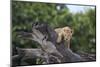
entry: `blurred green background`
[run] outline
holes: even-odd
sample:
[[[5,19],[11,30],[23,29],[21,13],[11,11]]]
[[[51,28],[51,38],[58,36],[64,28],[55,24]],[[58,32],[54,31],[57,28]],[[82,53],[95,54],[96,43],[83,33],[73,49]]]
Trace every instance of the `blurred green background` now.
[[[72,13],[69,8],[68,8],[66,4],[59,4],[47,3],[27,2],[23,2],[13,1],[12,4],[12,45],[17,45],[15,46],[26,48],[24,47],[29,48],[36,48],[36,45],[37,43],[33,41],[29,40],[22,39],[18,37],[17,32],[21,30],[28,31],[30,32],[32,27],[31,28],[32,23],[34,23],[36,21],[43,22],[47,22],[50,26],[54,28],[67,26],[71,27],[74,31],[74,32],[71,42],[71,49],[75,52],[79,52],[92,53],[96,53],[96,11],[95,6],[91,6],[93,7],[95,8],[93,9],[94,8],[89,8],[90,6],[86,6],[89,7],[83,12]],[[81,5],[76,5],[79,6],[83,6]]]

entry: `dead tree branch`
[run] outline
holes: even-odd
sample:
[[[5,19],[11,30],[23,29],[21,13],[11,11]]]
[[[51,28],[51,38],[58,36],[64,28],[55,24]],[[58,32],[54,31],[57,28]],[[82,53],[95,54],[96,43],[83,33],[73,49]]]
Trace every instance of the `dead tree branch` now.
[[[17,56],[13,56],[12,60],[13,59],[17,59],[15,58],[21,57],[21,64],[19,65],[26,65],[22,63],[24,63],[25,62],[26,64],[27,66],[28,64],[26,62],[24,61],[30,58],[40,58],[44,60],[44,63],[43,64],[57,63],[70,62],[74,62],[83,61],[83,59],[77,54],[71,51],[73,50],[66,48],[65,44],[63,43],[65,42],[63,42],[59,44],[56,43],[56,41],[57,35],[53,29],[47,25],[45,24],[39,24],[39,25],[35,27],[33,25],[32,31],[31,33],[27,32],[22,32],[18,33],[20,34],[20,37],[32,40],[38,43],[40,43],[38,44],[42,47],[41,48],[33,49],[35,48],[29,49],[31,48],[23,48],[25,49],[20,48],[16,49],[18,50],[18,54]]]

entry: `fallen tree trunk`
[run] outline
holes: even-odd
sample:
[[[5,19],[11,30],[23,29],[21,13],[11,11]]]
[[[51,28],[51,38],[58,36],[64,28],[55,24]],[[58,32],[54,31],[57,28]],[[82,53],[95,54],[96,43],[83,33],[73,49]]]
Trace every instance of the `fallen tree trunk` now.
[[[13,59],[15,63],[14,62],[13,66],[16,65],[16,61],[14,60],[18,60],[16,59],[20,58],[20,64],[18,65],[30,65],[30,63],[25,62],[30,59],[31,59],[31,60],[35,58],[39,58],[43,60],[43,63],[40,64],[50,64],[59,63],[74,62],[84,61],[84,59],[82,58],[77,54],[71,51],[73,50],[69,49],[65,46],[65,42],[64,41],[59,44],[56,43],[57,35],[53,29],[50,28],[52,27],[46,26],[45,27],[45,23],[43,27],[43,24],[42,26],[40,25],[39,29],[38,29],[34,27],[33,28],[31,33],[25,32],[20,32],[21,37],[20,35],[20,37],[28,39],[33,40],[38,43],[41,47],[36,49],[32,48],[31,49],[29,48],[23,48],[25,49],[20,48],[16,49],[18,50],[18,55],[14,56],[13,56],[12,60]],[[42,31],[41,33],[41,29],[44,29],[46,27],[46,30],[42,30]],[[43,33],[44,31],[46,34],[46,35]],[[49,38],[44,38],[47,37]]]

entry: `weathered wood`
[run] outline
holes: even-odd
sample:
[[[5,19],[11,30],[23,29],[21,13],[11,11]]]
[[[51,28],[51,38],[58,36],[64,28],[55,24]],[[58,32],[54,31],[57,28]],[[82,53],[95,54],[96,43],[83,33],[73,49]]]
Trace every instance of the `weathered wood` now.
[[[25,32],[20,32],[21,36],[19,37],[21,37],[32,40],[36,41],[36,42],[40,44],[38,45],[42,47],[36,49],[32,48],[31,49],[29,48],[23,48],[25,49],[20,48],[16,49],[18,50],[18,55],[12,57],[14,58],[11,59],[15,60],[19,58],[17,57],[21,57],[20,64],[21,65],[28,65],[28,63],[24,61],[35,58],[39,58],[43,60],[43,64],[47,64],[58,63],[73,62],[77,62],[82,61],[84,60],[77,54],[73,52],[72,51],[72,50],[67,48],[64,41],[58,44],[57,42],[56,44],[57,35],[56,33],[51,27],[47,26],[46,27],[48,29],[44,30],[43,31],[43,27],[44,29],[45,27],[44,28],[42,24],[42,33],[41,30],[40,26],[39,29],[35,29],[35,27],[32,28],[32,32],[31,33]],[[46,34],[46,35],[43,33],[44,31]],[[49,38],[44,38],[47,37]],[[26,64],[23,64],[24,63]]]

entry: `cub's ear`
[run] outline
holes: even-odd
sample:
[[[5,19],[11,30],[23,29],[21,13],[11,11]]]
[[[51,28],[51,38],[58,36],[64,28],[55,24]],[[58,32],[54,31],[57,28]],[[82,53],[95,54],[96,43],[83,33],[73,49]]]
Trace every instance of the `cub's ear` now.
[[[65,28],[61,29],[65,32],[66,32],[66,29]]]
[[[66,31],[66,27],[63,27],[62,29],[65,33]]]

